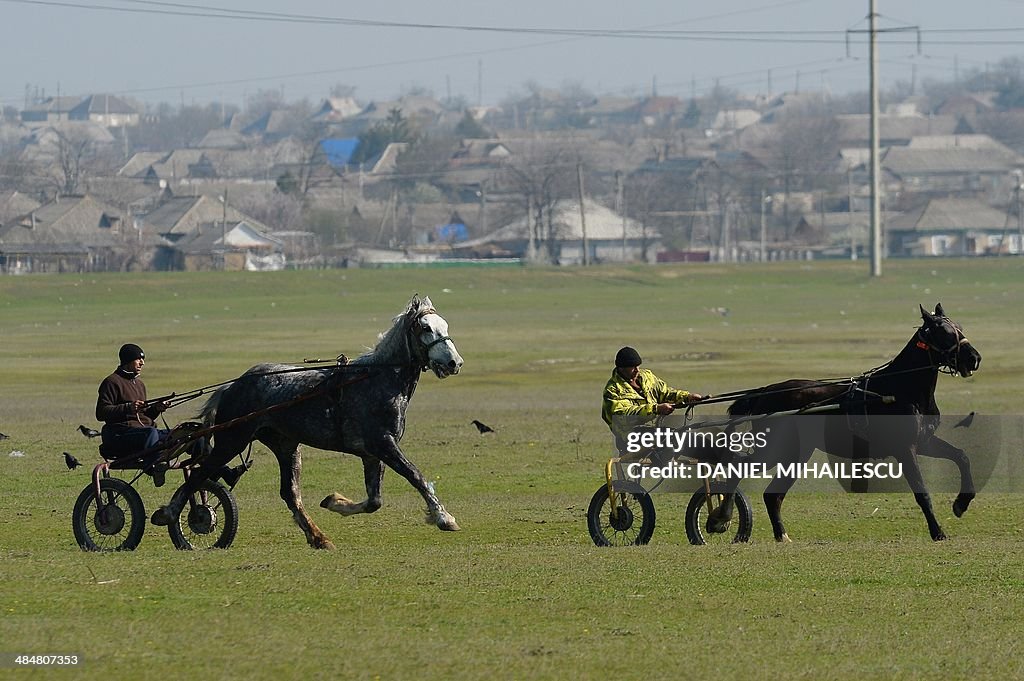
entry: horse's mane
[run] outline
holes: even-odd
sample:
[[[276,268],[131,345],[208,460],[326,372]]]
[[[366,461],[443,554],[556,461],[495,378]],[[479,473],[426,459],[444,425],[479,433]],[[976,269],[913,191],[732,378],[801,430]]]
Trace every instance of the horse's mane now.
[[[428,296],[421,298],[415,294],[404,311],[393,318],[391,328],[379,334],[376,345],[352,361],[351,364],[372,364],[377,362],[386,363],[392,360],[398,354],[405,351],[405,338],[406,322],[410,319],[414,318],[424,310],[431,310],[433,306]]]

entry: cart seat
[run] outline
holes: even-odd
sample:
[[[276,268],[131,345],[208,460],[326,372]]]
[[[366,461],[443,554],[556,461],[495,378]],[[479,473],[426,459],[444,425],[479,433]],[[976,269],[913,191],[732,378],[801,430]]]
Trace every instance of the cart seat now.
[[[102,458],[108,461],[116,459],[116,455],[112,453],[109,446],[102,442],[99,446],[99,452]]]

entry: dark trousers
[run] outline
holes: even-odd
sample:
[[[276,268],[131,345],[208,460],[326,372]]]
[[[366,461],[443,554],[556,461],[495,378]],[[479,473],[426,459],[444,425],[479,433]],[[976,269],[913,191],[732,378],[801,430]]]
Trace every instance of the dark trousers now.
[[[153,427],[133,427],[115,426],[107,424],[102,429],[102,448],[106,458],[119,458],[136,453],[156,446],[167,437],[170,431]]]

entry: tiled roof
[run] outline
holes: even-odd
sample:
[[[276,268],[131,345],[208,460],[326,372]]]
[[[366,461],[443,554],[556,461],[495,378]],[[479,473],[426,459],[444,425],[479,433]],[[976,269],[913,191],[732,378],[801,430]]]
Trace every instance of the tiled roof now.
[[[893,140],[909,140],[914,137],[925,135],[952,135],[957,128],[958,119],[954,116],[904,116],[882,115],[878,118],[879,126],[879,135],[882,141]],[[835,116],[840,125],[839,140],[844,144],[851,142],[864,142],[870,139],[870,116],[866,114],[849,114]]]
[[[173,197],[140,219],[146,226],[162,234],[187,234],[195,232],[203,223],[221,222],[225,215],[225,206],[219,200],[201,195],[196,197]],[[226,209],[227,221],[237,223],[244,220],[262,229],[262,225],[234,208],[229,203]]]
[[[108,94],[89,95],[69,112],[74,115],[88,116],[90,114],[121,114],[138,114],[138,110],[126,101],[116,96]]]
[[[886,223],[886,229],[890,231],[902,231],[933,232],[967,230],[972,229],[988,231],[996,231],[1006,229],[1008,218],[1006,211],[998,210],[972,199],[934,199],[918,209],[897,215]]]
[[[122,219],[121,211],[112,206],[101,203],[88,196],[64,196],[22,216],[0,229],[0,243],[77,244],[88,246],[113,246],[124,242],[120,229],[115,229]]]
[[[898,175],[919,174],[961,174],[975,172],[998,173],[1008,172],[1021,165],[1023,159],[1014,153],[1007,154],[998,151],[960,148],[932,149],[920,149],[898,146],[889,148],[882,157],[881,164],[884,168]]]

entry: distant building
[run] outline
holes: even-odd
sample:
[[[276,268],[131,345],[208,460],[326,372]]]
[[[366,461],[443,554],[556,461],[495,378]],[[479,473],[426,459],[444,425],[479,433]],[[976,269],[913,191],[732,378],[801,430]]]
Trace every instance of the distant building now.
[[[154,233],[142,230],[134,221],[128,221],[120,210],[86,195],[60,197],[10,221],[0,229],[0,271],[12,274],[55,272],[119,271],[130,269],[165,269],[169,243]]]
[[[899,256],[966,256],[1022,253],[1022,234],[1016,217],[1011,217],[1006,211],[998,210],[972,199],[933,199],[921,207],[893,217],[885,226],[885,240],[889,254]]]
[[[494,253],[530,259],[552,242],[555,251],[549,255],[561,265],[576,264],[583,262],[583,224],[578,201],[565,201],[557,206],[551,220],[552,227],[555,233],[549,241],[534,234],[531,240],[531,226],[527,218],[523,217],[485,236],[460,242],[456,245],[458,254],[473,257]],[[645,227],[635,220],[623,216],[591,200],[584,200],[587,246],[590,262],[618,262],[644,260],[653,261],[655,252],[660,236],[654,227]]]
[[[61,97],[49,97],[25,107],[21,112],[21,120],[25,123],[53,122],[70,120],[69,116],[70,110],[82,102],[82,97],[78,96],[70,97],[65,96]]]
[[[355,116],[361,112],[363,107],[356,102],[354,98],[350,97],[329,97],[324,100],[318,110],[313,116],[314,122],[327,123],[336,123]]]
[[[235,222],[201,225],[197,231],[187,235],[175,244],[175,269],[190,271],[213,270],[238,270],[261,271],[282,270],[285,265],[284,242],[246,220]]]
[[[126,101],[113,95],[107,94],[87,96],[69,111],[69,120],[90,121],[108,128],[129,127],[138,125],[140,116],[138,110]]]

